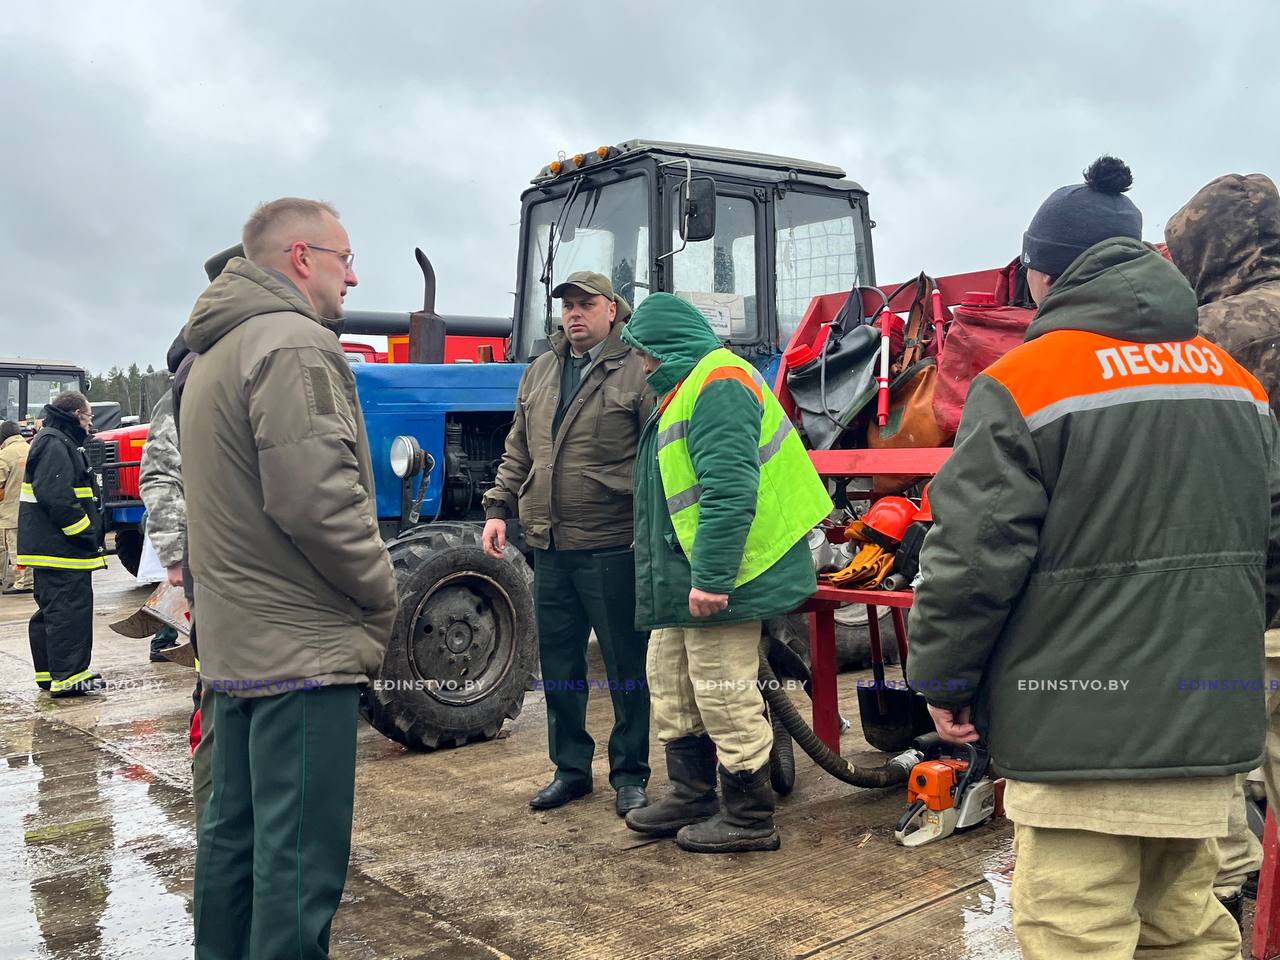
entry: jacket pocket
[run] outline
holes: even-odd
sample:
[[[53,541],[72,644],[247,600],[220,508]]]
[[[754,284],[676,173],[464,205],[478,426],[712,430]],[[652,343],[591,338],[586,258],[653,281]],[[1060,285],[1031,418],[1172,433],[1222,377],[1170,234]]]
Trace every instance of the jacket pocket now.
[[[638,412],[641,406],[641,395],[636,391],[619,388],[607,382],[601,385],[594,428],[595,436],[607,438],[613,443],[630,445],[634,449],[638,433]]]

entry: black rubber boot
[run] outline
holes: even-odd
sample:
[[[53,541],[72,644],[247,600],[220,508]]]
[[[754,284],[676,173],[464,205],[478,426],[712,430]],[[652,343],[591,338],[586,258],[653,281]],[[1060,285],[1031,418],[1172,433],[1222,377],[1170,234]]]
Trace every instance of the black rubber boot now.
[[[625,823],[632,830],[655,837],[673,837],[681,828],[710,818],[717,813],[718,805],[715,789],[716,753],[711,737],[705,735],[681,737],[665,745],[669,785],[668,793],[660,800],[626,814]]]
[[[729,853],[778,850],[780,846],[780,838],[773,820],[775,798],[769,778],[769,768],[767,763],[757,771],[734,773],[719,767],[723,807],[713,818],[682,828],[676,837],[678,846],[687,851],[701,853]]]
[[[1219,897],[1218,899],[1235,920],[1243,934],[1243,897],[1242,893],[1237,893],[1228,897]]]

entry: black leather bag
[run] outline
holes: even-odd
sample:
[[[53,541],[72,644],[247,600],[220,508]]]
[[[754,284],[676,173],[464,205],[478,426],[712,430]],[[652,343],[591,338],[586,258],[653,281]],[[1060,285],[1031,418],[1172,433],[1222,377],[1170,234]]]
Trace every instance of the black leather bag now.
[[[879,354],[880,332],[878,328],[867,324],[863,315],[861,288],[854,288],[840,311],[830,324],[827,338],[817,356],[806,363],[787,372],[788,387],[800,415],[801,425],[811,449],[830,449],[876,394],[875,373]]]

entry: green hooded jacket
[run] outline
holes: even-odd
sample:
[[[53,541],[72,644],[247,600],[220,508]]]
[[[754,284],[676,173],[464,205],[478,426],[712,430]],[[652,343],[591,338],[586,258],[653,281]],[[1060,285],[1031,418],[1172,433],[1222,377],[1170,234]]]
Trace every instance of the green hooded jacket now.
[[[689,425],[688,447],[702,491],[693,559],[686,557],[678,544],[668,510],[657,458],[657,428],[662,400],[678,387],[704,356],[722,345],[702,315],[687,302],[669,294],[655,292],[643,300],[622,332],[622,341],[660,361],[660,366],[646,380],[660,402],[642,428],[635,470],[634,520],[636,576],[636,624],[639,629],[707,625],[758,620],[792,611],[816,590],[816,575],[807,542],[802,538],[768,571],[734,590],[743,550],[756,507],[759,478],[759,429],[763,408],[752,393],[736,380],[718,380],[707,385],[699,396]],[[708,618],[693,618],[687,601],[692,588],[729,595],[728,608]]]
[[[952,454],[929,489],[935,524],[925,540],[910,627],[909,682],[934,704],[951,708],[968,705],[1000,775],[1031,781],[1217,776],[1253,769],[1264,755],[1263,631],[1280,602],[1280,470],[1276,422],[1256,381],[1225,352],[1197,335],[1196,297],[1177,269],[1147,244],[1115,237],[1086,250],[1053,284],[1022,344],[974,379]]]

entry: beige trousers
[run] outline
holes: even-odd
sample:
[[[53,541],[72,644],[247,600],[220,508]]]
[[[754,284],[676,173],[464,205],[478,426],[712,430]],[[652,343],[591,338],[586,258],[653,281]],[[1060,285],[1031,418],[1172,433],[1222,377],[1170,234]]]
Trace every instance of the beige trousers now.
[[[686,736],[707,733],[715,744],[720,764],[731,772],[755,772],[767,763],[773,740],[771,727],[765,718],[763,698],[757,686],[761,621],[693,628],[663,628],[651,632],[646,665],[653,721],[660,741],[664,743]]]
[[[1263,769],[1268,806],[1280,819],[1280,690],[1272,689],[1280,686],[1280,629],[1266,631],[1266,678],[1268,682],[1266,701],[1268,720],[1265,755]]]
[[[16,571],[17,541],[17,527],[5,527],[0,530],[0,582],[8,583],[12,568],[14,577],[13,586],[22,589],[32,588],[33,583],[33,576],[31,568],[24,568],[20,571]]]
[[[1262,861],[1262,849],[1261,844],[1248,825],[1245,813],[1244,783],[1248,774],[1240,774],[1235,777],[1235,785],[1228,821],[1229,834],[1217,840],[1219,855],[1218,873],[1214,883],[1214,893],[1222,897],[1229,897],[1239,893],[1248,874],[1259,869]]]
[[[1017,860],[1012,883],[1013,926],[1025,960],[1064,960],[1081,957],[1104,960],[1159,957],[1163,960],[1235,960],[1240,957],[1241,939],[1236,922],[1212,893],[1218,858],[1215,840],[1118,836],[1088,831],[1038,828],[1015,824],[1014,842]]]

